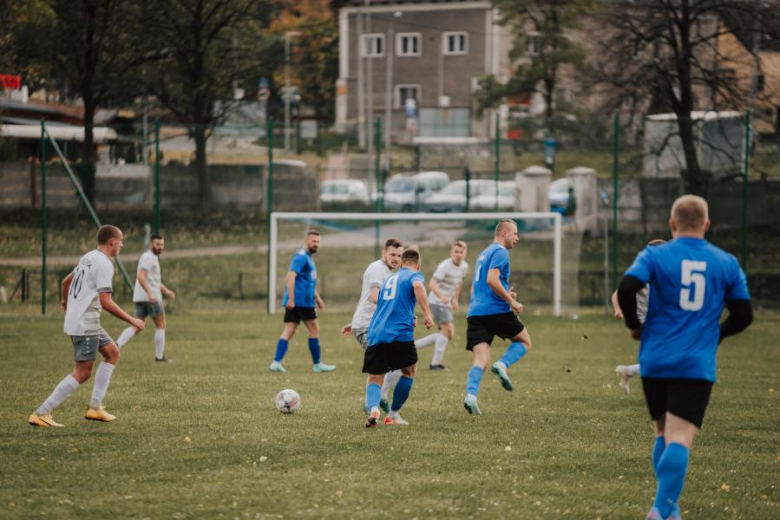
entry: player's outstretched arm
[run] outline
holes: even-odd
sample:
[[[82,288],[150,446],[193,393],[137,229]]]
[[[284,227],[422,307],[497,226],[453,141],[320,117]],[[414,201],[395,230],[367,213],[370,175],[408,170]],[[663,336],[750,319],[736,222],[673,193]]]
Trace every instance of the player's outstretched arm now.
[[[418,304],[423,311],[426,329],[431,329],[433,325],[433,321],[425,289],[424,284],[416,280],[413,284],[414,291]]]
[[[726,306],[729,310],[729,314],[725,321],[720,326],[720,337],[719,342],[722,342],[726,337],[740,333],[752,323],[753,319],[753,312],[750,300],[726,300]]]
[[[508,303],[512,308],[514,312],[522,312],[523,308],[523,305],[516,301],[508,291],[502,286],[500,279],[500,269],[489,269],[487,277],[487,284],[495,294]]]
[[[61,290],[61,307],[63,311],[67,310],[68,295],[74,275],[73,271],[62,281]]]
[[[642,280],[630,275],[626,275],[620,281],[617,293],[618,304],[623,313],[625,322],[630,331],[632,337],[637,340],[641,338],[641,330],[642,326],[637,314],[637,309],[636,294],[646,285]]]
[[[101,307],[119,319],[124,321],[140,331],[144,330],[145,325],[143,320],[134,318],[121,309],[113,300],[110,292],[104,292],[99,295]]]

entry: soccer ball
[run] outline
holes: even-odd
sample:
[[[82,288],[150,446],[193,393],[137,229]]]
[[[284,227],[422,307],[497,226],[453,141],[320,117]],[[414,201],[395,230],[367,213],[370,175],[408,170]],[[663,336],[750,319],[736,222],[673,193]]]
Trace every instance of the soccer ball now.
[[[291,414],[297,411],[301,408],[301,400],[299,395],[295,390],[289,389],[283,389],[275,396],[275,405],[281,414]]]

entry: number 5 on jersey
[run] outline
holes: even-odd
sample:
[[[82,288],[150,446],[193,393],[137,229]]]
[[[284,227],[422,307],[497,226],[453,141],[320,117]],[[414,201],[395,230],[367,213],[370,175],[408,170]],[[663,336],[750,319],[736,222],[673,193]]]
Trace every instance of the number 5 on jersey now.
[[[703,306],[706,287],[706,279],[703,273],[706,271],[707,263],[703,261],[682,260],[682,276],[681,282],[682,286],[680,294],[680,306],[683,310],[692,311],[699,311]],[[693,286],[693,299],[691,299],[691,286]]]
[[[396,295],[398,282],[399,280],[399,275],[395,274],[388,278],[385,284],[383,295],[383,300],[393,300]]]

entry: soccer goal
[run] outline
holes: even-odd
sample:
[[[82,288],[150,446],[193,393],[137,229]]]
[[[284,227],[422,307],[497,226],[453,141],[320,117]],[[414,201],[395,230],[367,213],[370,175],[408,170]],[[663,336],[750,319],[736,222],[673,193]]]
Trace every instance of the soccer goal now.
[[[562,269],[563,237],[562,216],[558,213],[388,213],[315,213],[273,212],[270,219],[268,281],[268,313],[274,314],[284,289],[284,276],[291,257],[302,245],[303,234],[306,228],[316,228],[322,235],[321,251],[315,256],[318,272],[318,288],[325,301],[343,301],[346,307],[354,306],[360,293],[363,271],[378,256],[379,246],[390,236],[401,238],[407,245],[417,244],[423,257],[422,267],[427,279],[440,261],[448,257],[450,244],[456,240],[465,240],[469,246],[467,260],[470,265],[460,301],[463,306],[467,303],[476,256],[492,241],[494,227],[499,219],[510,218],[518,223],[520,242],[510,253],[513,272],[511,282],[527,310],[530,304],[549,308],[554,316],[562,316]]]

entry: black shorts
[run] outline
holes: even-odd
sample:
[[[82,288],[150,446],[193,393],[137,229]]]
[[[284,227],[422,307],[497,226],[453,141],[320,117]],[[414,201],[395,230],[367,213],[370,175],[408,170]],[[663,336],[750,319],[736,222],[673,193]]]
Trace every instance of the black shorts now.
[[[374,375],[378,375],[415,365],[418,361],[417,350],[413,341],[411,342],[398,342],[373,345],[366,349],[364,356],[364,363],[362,372]]]
[[[317,319],[317,314],[315,308],[295,307],[292,309],[285,308],[284,323],[294,323],[298,324],[302,321],[309,321]]]
[[[499,336],[503,339],[510,339],[515,337],[523,331],[525,327],[514,312],[509,312],[500,314],[480,316],[472,316],[467,318],[467,344],[466,349],[470,351],[477,345],[481,343],[486,343],[490,346],[495,336]]]
[[[642,378],[643,389],[651,418],[656,421],[664,418],[667,412],[677,416],[701,428],[709,401],[713,384],[708,380],[685,379]]]

